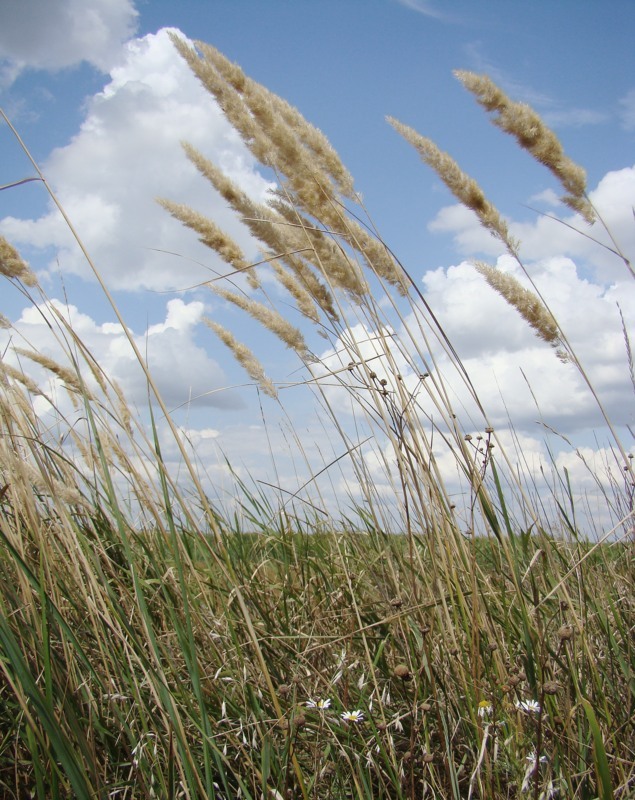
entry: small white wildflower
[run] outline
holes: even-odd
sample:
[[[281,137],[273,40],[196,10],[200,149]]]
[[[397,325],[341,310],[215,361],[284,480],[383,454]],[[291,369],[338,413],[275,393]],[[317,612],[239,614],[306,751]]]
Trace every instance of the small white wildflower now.
[[[541,764],[547,763],[548,759],[546,755],[542,755],[537,759],[537,752],[533,751],[526,757],[526,761],[530,763],[531,765],[535,765],[537,760]]]
[[[328,709],[331,705],[331,701],[328,697],[324,699],[312,700],[313,699],[308,700],[305,704],[307,708],[313,708],[317,709],[322,710]]]
[[[516,708],[526,713],[540,714],[541,710],[541,705],[536,701],[532,699],[525,701],[516,701]]]
[[[341,714],[341,718],[344,722],[361,723],[364,719],[364,713],[360,710],[355,710],[353,711],[346,711]]]
[[[478,705],[478,716],[482,718],[487,718],[492,714],[493,708],[491,703],[486,700],[481,700]]]

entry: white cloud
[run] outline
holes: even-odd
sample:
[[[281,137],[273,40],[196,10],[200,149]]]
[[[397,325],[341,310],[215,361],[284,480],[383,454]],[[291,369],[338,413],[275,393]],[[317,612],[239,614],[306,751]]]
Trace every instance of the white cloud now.
[[[592,269],[602,282],[620,280],[626,273],[624,262],[607,248],[616,246],[607,233],[607,228],[624,254],[633,261],[635,254],[635,228],[633,224],[632,209],[635,205],[635,166],[607,173],[589,194],[603,221],[589,226],[576,215],[564,215],[538,216],[535,221],[522,223],[511,221],[509,226],[512,236],[520,240],[522,259],[529,261],[548,258],[555,255],[565,255],[580,261],[582,265]],[[474,213],[459,204],[442,208],[429,225],[431,232],[452,234],[457,251],[465,255],[495,257],[501,254],[501,244],[483,229]],[[541,199],[551,199],[550,193]]]
[[[107,375],[120,385],[129,404],[141,411],[148,406],[148,390],[146,380],[121,325],[111,322],[98,324],[92,317],[73,306],[64,306],[58,300],[25,309],[10,330],[0,329],[0,347],[8,364],[21,367],[43,387],[52,388],[50,373],[14,354],[10,345],[23,344],[65,366],[68,361],[61,343],[53,334],[59,327],[55,312],[67,320],[78,337]],[[144,333],[132,334],[139,349],[146,359],[155,382],[168,408],[186,404],[195,407],[240,408],[241,398],[233,391],[221,391],[228,383],[221,367],[194,339],[204,308],[201,302],[186,303],[178,298],[167,302],[165,321],[148,327]],[[87,370],[81,370],[90,387],[95,391],[96,383]]]
[[[196,235],[171,218],[155,201],[157,195],[188,203],[212,217],[245,248],[254,250],[247,232],[183,155],[180,143],[185,138],[208,155],[248,192],[262,197],[268,185],[256,171],[253,159],[215,104],[174,49],[166,30],[127,43],[120,65],[112,69],[108,85],[88,102],[85,120],[69,144],[52,152],[44,165],[44,172],[110,289],[181,289],[208,279],[218,270],[226,269],[218,257],[196,241]],[[7,217],[0,221],[0,232],[16,244],[54,249],[50,263],[52,271],[89,276],[89,268],[55,207],[51,206],[48,212],[36,220]]]
[[[397,0],[398,3],[412,10],[429,17],[437,19],[444,19],[444,14],[434,7],[432,0]]]
[[[571,363],[563,364],[551,348],[539,341],[517,312],[486,284],[470,264],[465,262],[457,266],[427,273],[424,279],[424,294],[463,361],[491,420],[498,426],[508,426],[508,414],[515,427],[530,431],[540,419],[564,433],[579,432],[601,423],[596,403],[577,369]],[[581,277],[570,259],[559,257],[544,260],[530,265],[532,279],[547,302],[614,423],[620,425],[633,424],[632,389],[621,321],[616,303],[620,304],[628,329],[635,327],[635,287],[628,277],[621,283],[603,285]],[[529,288],[529,283],[517,264],[508,256],[499,259],[498,268],[512,274]],[[456,385],[458,401],[469,408],[470,404],[465,390]]]
[[[0,5],[0,59],[5,59],[5,79],[14,79],[23,68],[55,70],[75,65],[85,60],[105,73],[117,62],[122,43],[135,33],[137,13],[132,0],[8,0]]]

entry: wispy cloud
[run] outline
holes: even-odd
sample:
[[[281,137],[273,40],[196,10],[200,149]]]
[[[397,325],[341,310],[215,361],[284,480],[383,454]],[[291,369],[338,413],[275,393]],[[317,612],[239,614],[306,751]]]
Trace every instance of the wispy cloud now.
[[[635,130],[635,89],[631,89],[620,101],[621,121],[622,127],[627,130]]]
[[[432,0],[397,0],[398,3],[408,8],[426,16],[436,19],[443,20],[447,19],[445,13],[434,7]]]
[[[525,103],[531,106],[540,113],[547,124],[554,127],[578,127],[601,124],[607,122],[611,115],[604,111],[586,108],[569,108],[563,107],[552,97],[519,80],[492,62],[481,52],[481,42],[472,42],[466,48],[467,55],[471,63],[470,68],[474,71],[486,74],[508,94],[515,101]],[[635,90],[630,100],[631,104],[632,124],[635,128]],[[624,99],[623,104],[628,111],[628,100]]]
[[[544,113],[543,117],[546,123],[554,127],[580,127],[605,123],[610,119],[610,115],[605,112],[582,108],[572,108],[568,109],[555,109]]]

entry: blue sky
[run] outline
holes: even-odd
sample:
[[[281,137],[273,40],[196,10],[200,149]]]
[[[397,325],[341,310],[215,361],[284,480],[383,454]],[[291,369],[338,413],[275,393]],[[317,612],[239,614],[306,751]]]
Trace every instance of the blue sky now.
[[[256,195],[267,188],[254,163],[174,52],[163,29],[168,27],[215,45],[254,78],[289,101],[327,134],[352,173],[377,228],[417,281],[482,383],[481,389],[501,423],[509,409],[535,458],[546,457],[531,396],[518,387],[521,368],[543,387],[539,401],[548,423],[601,458],[606,439],[582,386],[514,319],[506,316],[464,260],[475,256],[495,262],[500,253],[384,119],[390,114],[433,139],[477,179],[525,242],[524,256],[605,391],[608,404],[622,430],[633,423],[633,400],[616,300],[630,328],[635,320],[633,280],[596,245],[540,218],[532,208],[573,220],[554,200],[553,178],[495,128],[451,73],[457,68],[487,73],[515,99],[531,103],[559,135],[568,154],[587,169],[589,187],[627,252],[635,252],[631,208],[635,203],[635,54],[635,5],[629,0],[608,3],[492,0],[447,3],[419,0],[212,0],[8,0],[0,5],[0,102],[55,188],[139,341],[146,343],[168,404],[176,406],[202,393],[206,399],[187,406],[183,421],[208,465],[217,457],[219,444],[246,469],[258,469],[269,446],[253,389],[216,390],[248,380],[201,323],[203,311],[240,330],[257,350],[259,332],[203,290],[179,291],[205,279],[220,263],[153,203],[158,194],[205,209],[250,248],[246,233],[187,167],[178,142],[188,138]],[[143,383],[117,343],[114,318],[38,182],[0,192],[0,231],[26,255],[50,298],[69,303],[91,346],[141,408],[144,400]],[[37,348],[56,353],[43,325],[29,317],[23,297],[3,289],[2,311]],[[0,186],[34,173],[5,126],[0,131]],[[298,365],[269,346],[261,357],[273,379],[287,381]],[[298,428],[316,428],[305,402],[290,397],[286,406]],[[560,441],[562,463],[578,463]]]

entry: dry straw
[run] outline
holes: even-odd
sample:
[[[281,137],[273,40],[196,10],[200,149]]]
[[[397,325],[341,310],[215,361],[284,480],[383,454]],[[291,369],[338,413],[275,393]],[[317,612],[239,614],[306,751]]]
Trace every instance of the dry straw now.
[[[22,355],[43,367],[60,379],[68,388],[90,400],[94,398],[84,383],[80,381],[78,375],[67,368],[61,365],[45,354],[34,351],[16,347],[15,350],[16,354]]]
[[[235,269],[239,271],[247,269],[249,265],[245,260],[241,248],[221,228],[208,218],[192,209],[186,205],[173,202],[168,199],[159,198],[157,202],[175,218],[199,234],[199,240],[208,247],[216,252],[229,264]]]
[[[246,312],[274,334],[288,347],[294,350],[303,358],[307,355],[308,349],[300,331],[292,325],[278,312],[253,299],[217,287],[213,287],[214,292],[227,301],[232,303]]]
[[[255,157],[264,165],[272,168],[280,181],[285,197],[292,205],[303,209],[325,229],[344,232],[347,243],[359,253],[373,272],[406,295],[408,284],[407,277],[382,242],[346,213],[342,198],[356,199],[351,178],[326,138],[295,109],[265,88],[246,76],[238,66],[230,62],[214,48],[202,42],[195,42],[196,50],[174,35],[173,40],[177,49],[206,88],[216,99],[229,121],[237,130]],[[338,273],[333,285],[346,282],[350,285],[357,283],[350,258],[347,265],[350,272],[347,281],[343,280],[342,258],[334,258],[322,266],[323,270],[337,269]],[[269,236],[256,234],[276,252],[284,252],[285,248],[272,246]],[[203,173],[216,184],[209,171]],[[217,187],[235,208],[234,203]]]

